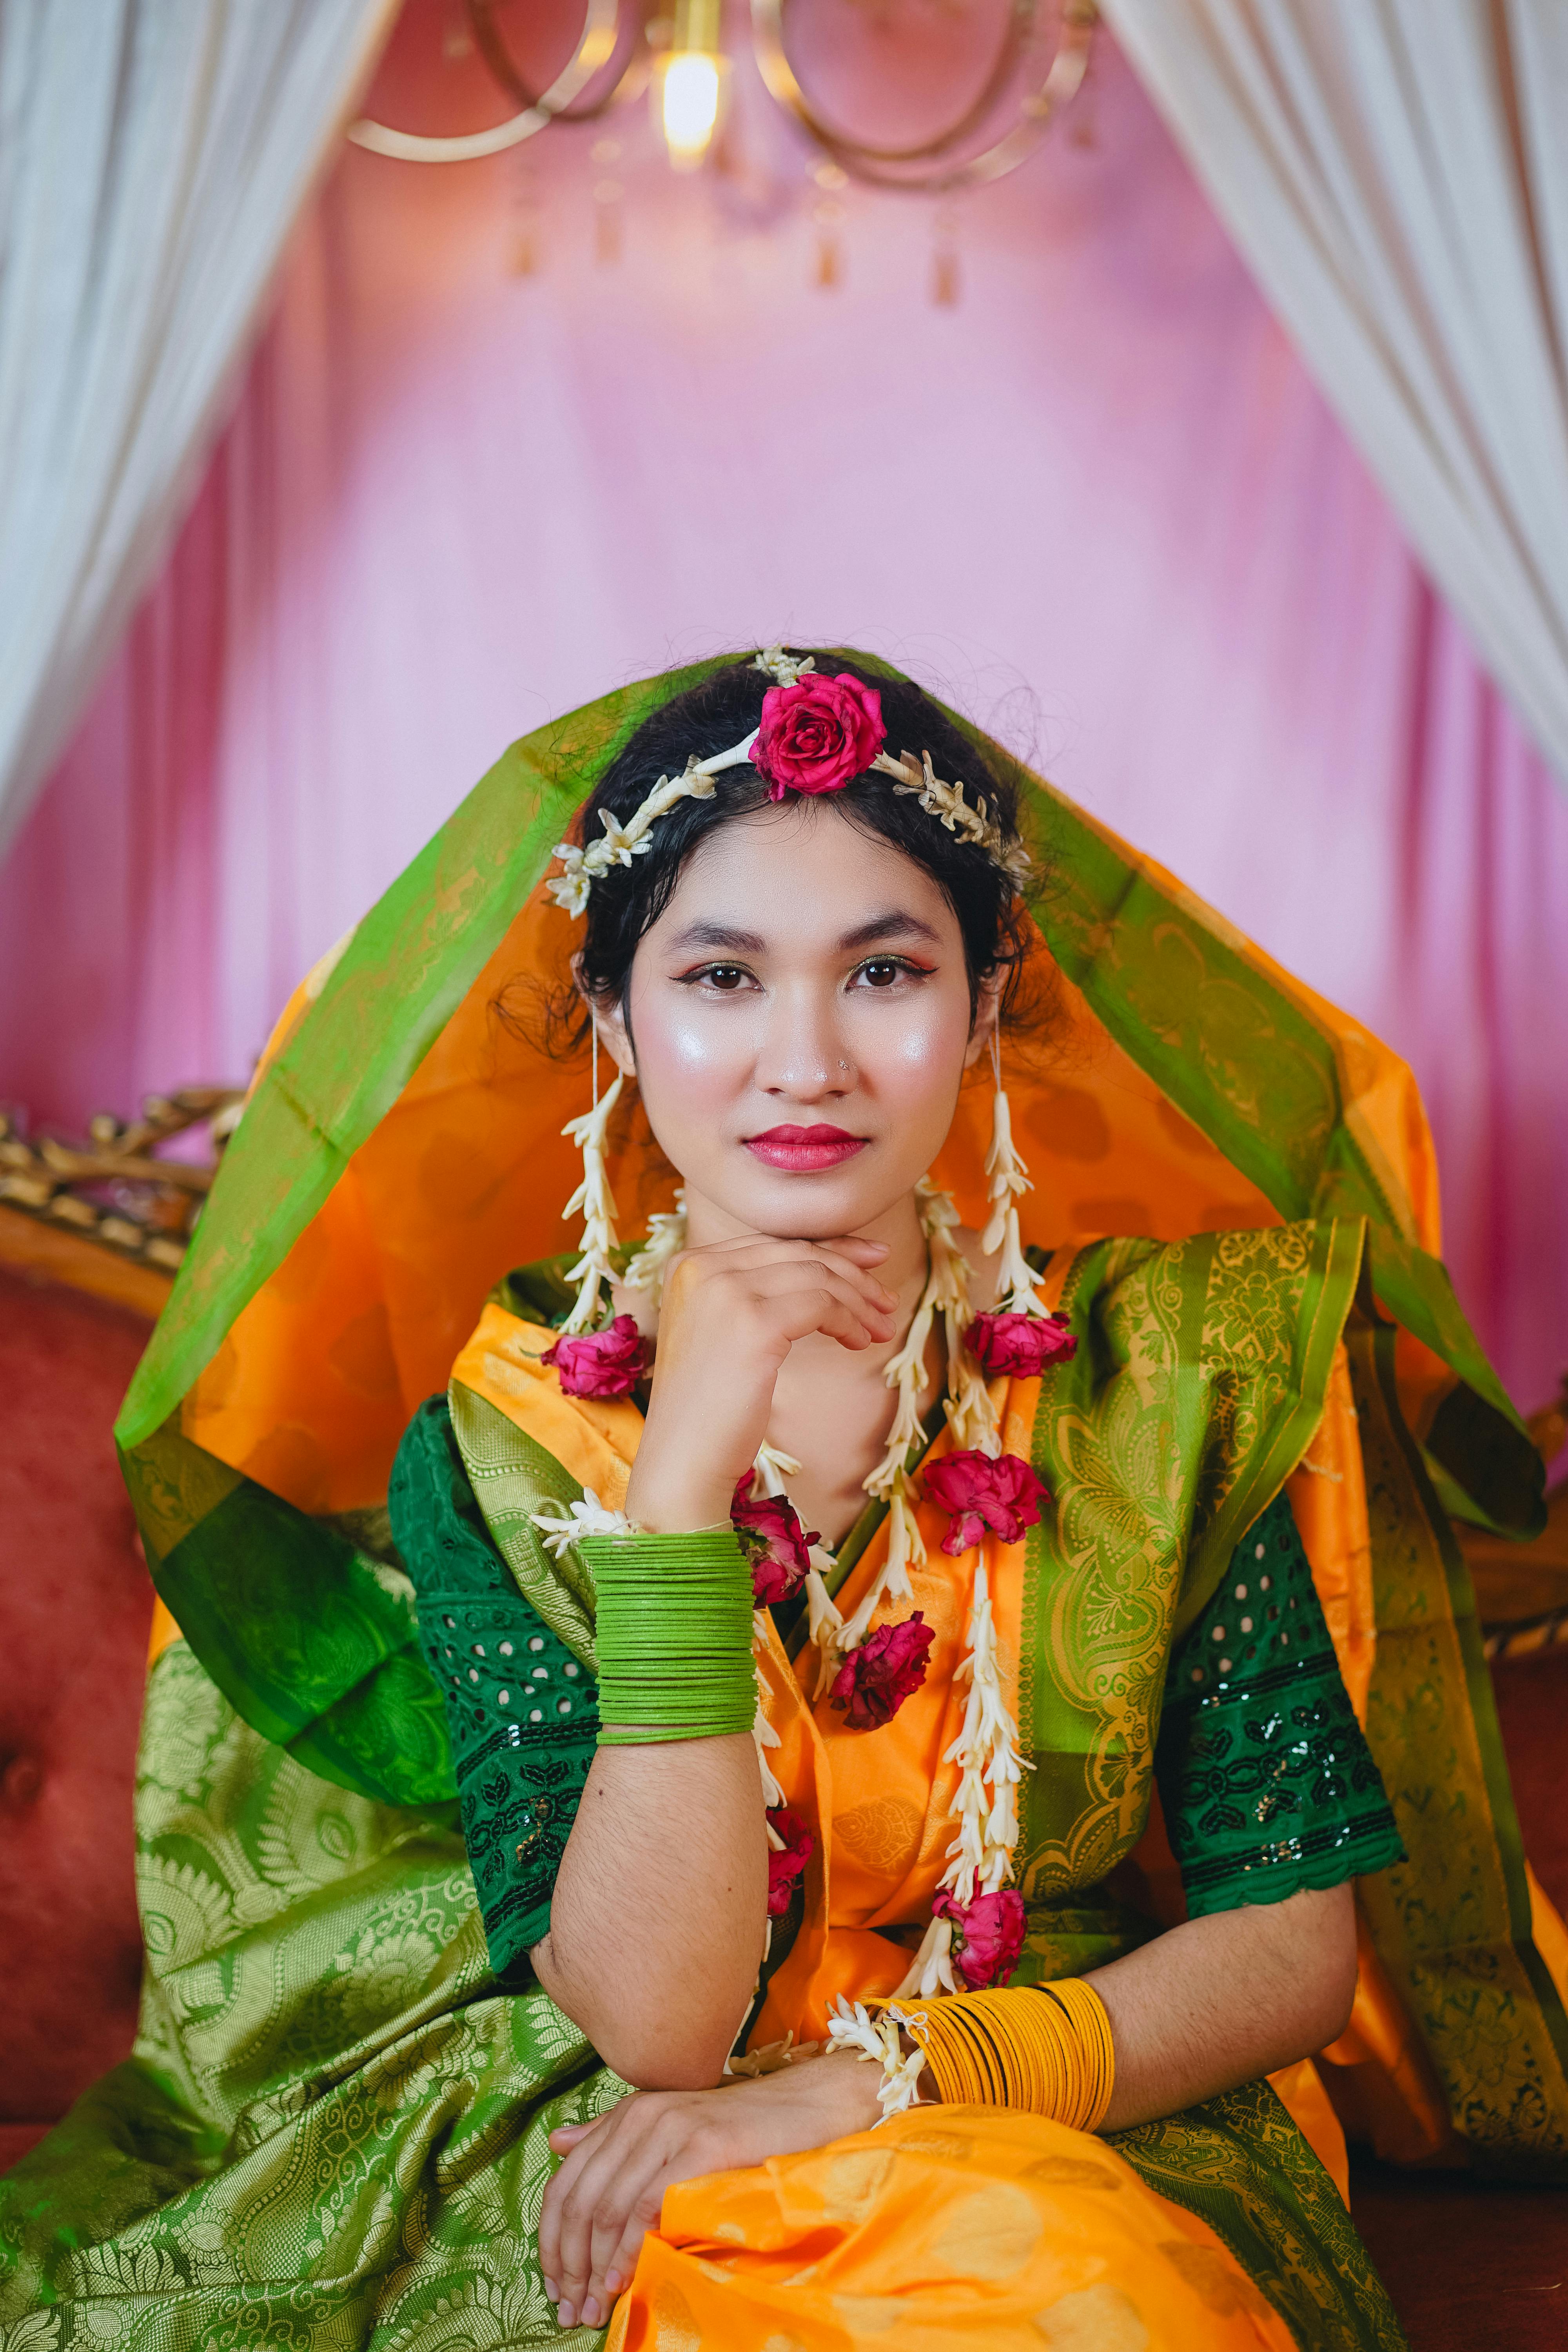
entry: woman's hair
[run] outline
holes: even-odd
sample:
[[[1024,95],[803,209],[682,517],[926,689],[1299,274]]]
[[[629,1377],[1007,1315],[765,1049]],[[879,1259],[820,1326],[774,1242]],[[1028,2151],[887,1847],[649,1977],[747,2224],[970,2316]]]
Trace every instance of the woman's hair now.
[[[831,795],[832,803],[853,825],[902,852],[933,878],[952,907],[961,930],[973,1007],[984,982],[1002,971],[1002,1020],[1010,1026],[1036,1026],[1041,1007],[1025,1003],[1024,972],[1034,929],[1011,882],[982,847],[950,832],[911,795],[900,795],[880,774],[868,772]],[[637,946],[669,902],[688,857],[719,826],[769,806],[768,784],[743,764],[720,773],[712,798],[681,800],[652,827],[650,850],[595,878],[589,899],[577,968],[583,990],[601,1004],[625,1007]],[[581,814],[577,839],[585,844],[600,836],[602,812],[624,824],[663,777],[680,774],[693,753],[700,760],[732,747],[757,727],[770,680],[748,659],[738,659],[663,705],[638,727],[604,772]],[[824,676],[850,673],[879,690],[889,752],[929,752],[937,776],[963,785],[971,806],[983,795],[1006,836],[1017,833],[1017,796],[931,698],[911,681],[863,673],[844,655],[818,650],[815,667]],[[548,1009],[546,1044],[556,1052],[572,1050],[586,1035],[587,1013],[574,990],[559,992]]]

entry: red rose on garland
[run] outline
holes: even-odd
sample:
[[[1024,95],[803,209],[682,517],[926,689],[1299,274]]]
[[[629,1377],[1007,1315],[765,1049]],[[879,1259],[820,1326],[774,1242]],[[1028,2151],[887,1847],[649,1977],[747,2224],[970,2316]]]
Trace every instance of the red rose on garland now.
[[[647,1348],[633,1317],[625,1314],[616,1317],[607,1328],[595,1332],[561,1337],[541,1360],[558,1370],[562,1389],[566,1394],[595,1398],[616,1398],[629,1394],[648,1368]]]
[[[974,1449],[949,1454],[923,1472],[925,1495],[952,1517],[942,1550],[955,1558],[980,1543],[988,1529],[1010,1544],[1040,1517],[1041,1504],[1051,1499],[1043,1483],[1027,1463],[1012,1454],[992,1458]]]
[[[784,1841],[781,1851],[769,1846],[767,1910],[769,1917],[780,1916],[787,1910],[795,1883],[801,1877],[816,1842],[812,1832],[788,1806],[777,1806],[769,1810],[765,1817],[772,1831]]]
[[[1079,1344],[1064,1316],[1032,1316],[1015,1312],[975,1315],[965,1334],[965,1345],[986,1376],[1034,1377],[1053,1364],[1071,1360]]]
[[[809,1547],[818,1540],[817,1531],[804,1532],[798,1516],[784,1496],[751,1497],[753,1473],[747,1472],[737,1484],[731,1508],[731,1520],[752,1561],[753,1601],[760,1609],[789,1599],[799,1588],[810,1567]]]
[[[932,1905],[933,1916],[953,1922],[952,1949],[954,1969],[968,1990],[983,1990],[1007,1981],[1022,1951],[1027,1916],[1022,1898],[1014,1888],[974,1896],[967,1906],[961,1906],[950,1891],[940,1891]]]
[[[918,1610],[907,1621],[877,1628],[846,1660],[832,1685],[831,1705],[846,1713],[849,1728],[876,1728],[889,1721],[906,1698],[924,1683],[934,1633]]]
[[[812,795],[838,790],[867,769],[886,740],[879,691],[847,673],[832,677],[805,675],[793,686],[771,688],[763,698],[760,725],[750,764],[770,782],[770,800],[781,801],[788,790]]]

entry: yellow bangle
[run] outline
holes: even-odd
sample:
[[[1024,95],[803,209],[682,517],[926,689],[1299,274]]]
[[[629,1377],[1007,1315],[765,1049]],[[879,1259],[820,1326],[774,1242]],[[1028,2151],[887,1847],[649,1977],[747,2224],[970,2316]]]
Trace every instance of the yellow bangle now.
[[[917,2043],[935,2080],[942,2104],[1005,2106],[1040,2115],[1078,2130],[1095,2132],[1108,2111],[1114,2084],[1114,2050],[1108,2014],[1097,1993],[1079,1979],[1065,1979],[1047,1987],[969,1992],[920,2003],[899,2002],[887,2011]]]

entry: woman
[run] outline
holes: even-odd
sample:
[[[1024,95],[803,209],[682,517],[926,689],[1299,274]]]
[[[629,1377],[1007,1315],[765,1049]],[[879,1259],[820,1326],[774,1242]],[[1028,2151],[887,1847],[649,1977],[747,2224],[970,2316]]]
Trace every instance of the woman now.
[[[1335,2042],[1374,2130],[1415,2154],[1469,2137],[1554,2156],[1564,2112],[1555,1993],[1526,1933],[1486,1910],[1506,1871],[1477,1796],[1462,1943],[1437,1919],[1406,1721],[1388,1730],[1406,1863],[1317,1591],[1364,1697],[1373,1628],[1356,1589],[1363,1453],[1374,1459],[1384,1554],[1432,1539],[1373,1297],[1400,1309],[1429,1451],[1494,1517],[1529,1517],[1505,1405],[1418,1246],[1401,1194],[1422,1139],[1369,1040],[1372,1112],[1317,1136],[1332,1215],[1282,1223],[1241,1171],[1301,1167],[1312,1009],[1297,991],[1258,1052],[1260,966],[1173,900],[1158,923],[1168,1092],[1205,1111],[1182,1066],[1219,1063],[1254,1131],[1222,1159],[1137,1077],[1066,979],[1044,1017],[1020,886],[1053,921],[1058,966],[1077,980],[1138,925],[1076,927],[1096,858],[1058,810],[1056,880],[1043,893],[1019,828],[1016,780],[910,685],[860,661],[772,650],[589,714],[544,746],[560,769],[460,817],[286,1019],[188,1276],[121,1422],[128,1471],[160,1589],[179,1623],[151,1682],[141,1831],[150,1978],[139,2050],[10,2179],[2,2212],[26,2342],[516,2344],[606,2326],[618,2344],[870,2343],[1397,2345],[1399,2332],[1326,2173],[1262,2075],[1272,2073],[1332,2162],[1335,2128],[1305,2058]],[[499,992],[566,955],[601,1053],[621,1076],[580,1116],[582,1251],[514,1272],[459,1345],[473,1265],[570,1189],[543,1151],[564,1084],[493,1017]],[[1160,1120],[1212,1194],[1182,1239],[1023,1249],[1081,1237],[1094,1203],[1033,1201],[1014,1134],[1057,1168],[1086,1159],[1084,1104],[1121,1130],[1098,1156],[1126,1171]],[[610,1150],[627,1082],[684,1195],[634,1258],[616,1243]],[[1449,1613],[1404,1595],[1451,1782],[1475,1721]],[[1409,1988],[1448,2104],[1356,1927],[1350,1881],[1365,1872],[1366,1908]],[[997,1035],[1023,1027],[1055,1078],[1003,1093]],[[520,908],[584,774],[597,781],[548,894]],[[995,1108],[982,1156],[964,1077],[995,1060]],[[1473,1993],[1483,1978],[1508,2015],[1501,2073]],[[1181,1875],[1144,1832],[1157,1781]],[[929,1169],[989,1213],[965,1227]],[[1468,1984],[1470,2068],[1447,2016]],[[1182,958],[1202,932],[1208,1003]]]

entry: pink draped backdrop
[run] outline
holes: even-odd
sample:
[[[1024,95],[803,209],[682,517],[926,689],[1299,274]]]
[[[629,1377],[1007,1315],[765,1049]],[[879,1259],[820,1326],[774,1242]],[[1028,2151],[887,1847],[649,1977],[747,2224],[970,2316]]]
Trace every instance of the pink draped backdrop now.
[[[521,156],[435,172],[348,151],[294,240],[274,316],[179,541],[0,878],[0,1094],[65,1127],[185,1079],[243,1078],[295,978],[369,905],[510,739],[619,681],[712,648],[773,639],[852,641],[887,653],[951,696],[1410,1058],[1423,1085],[1441,1153],[1447,1255],[1461,1297],[1521,1405],[1544,1402],[1568,1359],[1568,802],[1412,561],[1385,506],[1255,289],[1148,103],[1107,41],[1096,59],[1093,147],[1058,136],[1030,166],[963,208],[960,306],[930,302],[931,207],[923,201],[847,193],[843,286],[816,288],[805,150],[753,102],[739,109],[739,168],[719,180],[678,181],[654,152],[642,112],[608,126],[625,148],[610,168],[589,151],[606,128],[550,133]],[[622,262],[594,265],[594,188],[612,167],[627,188]],[[537,232],[542,270],[508,272],[522,224]]]

